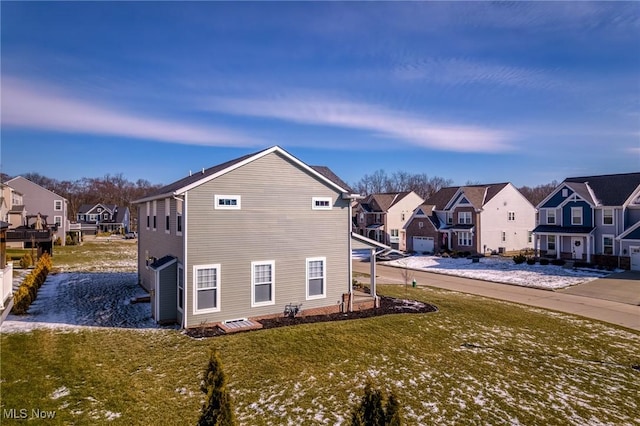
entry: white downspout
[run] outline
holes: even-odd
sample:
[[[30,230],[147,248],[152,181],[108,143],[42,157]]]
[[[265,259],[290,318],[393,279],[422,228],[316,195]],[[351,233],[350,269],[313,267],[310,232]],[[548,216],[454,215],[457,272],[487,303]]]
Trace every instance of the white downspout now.
[[[188,205],[187,201],[188,197],[188,192],[185,192],[184,196],[183,207],[183,214],[182,212],[183,220],[183,270],[184,280],[183,278],[184,293],[182,323],[182,328],[184,329],[188,328],[188,323],[187,319],[188,313],[188,299],[189,301],[188,292],[189,284],[187,278],[187,271],[188,261],[187,257],[188,249],[187,251],[188,240],[187,236],[188,230]]]

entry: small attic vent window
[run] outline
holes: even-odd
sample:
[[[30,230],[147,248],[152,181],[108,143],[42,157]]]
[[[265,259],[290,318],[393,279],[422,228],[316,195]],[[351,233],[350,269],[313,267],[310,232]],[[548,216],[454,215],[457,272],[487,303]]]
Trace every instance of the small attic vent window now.
[[[241,197],[238,195],[215,195],[215,199],[214,206],[215,209],[220,209],[237,210],[241,209]]]
[[[567,188],[563,188],[562,191],[562,197],[566,197],[564,198],[568,197],[568,190]]]
[[[332,206],[331,205],[332,199],[329,197],[313,197],[312,200],[312,209],[315,210],[331,210]]]

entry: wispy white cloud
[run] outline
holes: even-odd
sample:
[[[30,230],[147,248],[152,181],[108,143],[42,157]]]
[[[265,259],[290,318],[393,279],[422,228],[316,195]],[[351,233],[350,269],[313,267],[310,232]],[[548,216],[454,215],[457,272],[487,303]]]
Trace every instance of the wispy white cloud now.
[[[311,95],[284,97],[275,99],[239,98],[211,98],[205,104],[205,108],[214,111],[237,115],[269,118],[304,124],[352,129],[368,132],[378,137],[391,138],[411,145],[440,150],[463,152],[497,152],[513,149],[509,142],[516,136],[510,132],[471,125],[438,123],[416,115],[390,109],[386,107]]]
[[[214,146],[242,146],[257,145],[258,141],[246,135],[227,129],[146,117],[110,107],[100,106],[72,95],[53,86],[9,76],[2,76],[2,102],[1,125],[6,128],[19,128],[52,131],[67,133],[102,135],[186,144]]]
[[[413,61],[403,62],[396,66],[393,72],[397,78],[407,80],[424,80],[439,84],[452,85],[483,84],[534,89],[551,89],[559,87],[561,83],[542,69],[530,69],[505,65],[486,63],[460,58],[429,58]]]

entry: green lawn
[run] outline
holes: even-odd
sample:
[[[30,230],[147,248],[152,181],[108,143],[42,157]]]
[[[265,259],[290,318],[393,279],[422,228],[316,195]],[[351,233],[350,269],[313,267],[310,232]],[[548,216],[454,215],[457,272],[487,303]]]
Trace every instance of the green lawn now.
[[[368,319],[305,325],[252,332],[201,340],[192,339],[175,330],[78,329],[69,331],[40,330],[27,333],[3,333],[0,337],[1,424],[12,424],[5,410],[35,409],[56,411],[55,424],[195,424],[203,399],[198,385],[207,362],[209,347],[219,348],[239,421],[244,425],[277,425],[338,424],[347,419],[368,378],[382,390],[394,390],[403,407],[406,424],[640,424],[640,372],[631,367],[640,365],[639,333],[582,318],[436,289],[380,285],[382,294],[413,298],[433,303],[440,309],[438,313],[393,315]]]

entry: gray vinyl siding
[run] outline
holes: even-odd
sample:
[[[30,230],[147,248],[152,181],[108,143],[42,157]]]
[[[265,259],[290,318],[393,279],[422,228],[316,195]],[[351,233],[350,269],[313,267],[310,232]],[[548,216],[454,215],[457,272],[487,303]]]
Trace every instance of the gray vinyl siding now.
[[[158,270],[160,290],[158,298],[158,322],[173,322],[178,320],[177,299],[177,263],[174,263],[159,271]]]
[[[350,223],[348,201],[340,198],[340,193],[277,153],[271,153],[189,191],[186,206],[187,262],[185,266],[186,308],[189,327],[202,323],[280,313],[288,303],[302,303],[302,309],[308,309],[339,304],[343,293],[349,291],[348,263],[350,258],[348,248]],[[193,266],[220,263],[220,312],[194,315],[194,297]],[[251,261],[275,261],[275,304],[270,306],[251,307]],[[306,301],[306,258],[326,256],[326,298]],[[214,199],[216,195],[241,195],[241,210],[214,210]],[[332,197],[333,210],[312,210],[312,197]]]
[[[158,200],[157,205],[157,227],[155,231],[153,229],[153,219],[151,218],[151,225],[149,229],[146,228],[146,203],[139,204],[138,218],[139,222],[138,231],[138,242],[139,246],[138,267],[140,284],[148,291],[152,289],[153,281],[155,278],[154,271],[147,267],[145,255],[158,259],[168,255],[175,256],[181,263],[183,255],[183,236],[176,236],[176,199],[170,198],[170,234],[165,233],[165,204],[164,200]],[[150,215],[153,216],[153,211],[151,206]]]

